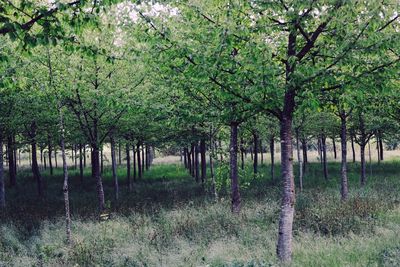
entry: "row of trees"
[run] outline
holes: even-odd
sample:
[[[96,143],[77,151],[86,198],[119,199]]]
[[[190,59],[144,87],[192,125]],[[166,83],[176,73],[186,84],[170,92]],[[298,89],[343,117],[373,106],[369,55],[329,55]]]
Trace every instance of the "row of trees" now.
[[[339,0],[243,1],[194,0],[189,2],[174,1],[136,4],[121,1],[57,3],[53,6],[10,1],[0,10],[1,70],[0,142],[7,140],[9,165],[14,167],[16,143],[21,148],[29,145],[32,156],[32,173],[38,183],[39,195],[43,195],[41,176],[37,161],[37,147],[46,147],[49,160],[56,149],[60,149],[63,156],[65,182],[64,189],[68,219],[68,179],[65,156],[65,146],[90,147],[92,172],[96,187],[100,212],[105,209],[101,172],[101,146],[111,144],[115,195],[118,199],[118,180],[116,176],[115,143],[124,143],[128,155],[130,150],[136,151],[132,158],[141,163],[139,150],[150,156],[151,147],[165,148],[172,147],[183,151],[185,164],[197,181],[206,182],[206,150],[208,150],[212,192],[216,195],[213,162],[223,163],[227,155],[229,160],[232,212],[240,213],[239,150],[242,158],[250,142],[255,156],[261,150],[260,140],[267,142],[272,155],[276,141],[280,141],[282,194],[277,253],[281,261],[290,261],[292,252],[292,228],[295,204],[295,187],[293,146],[297,147],[300,190],[310,144],[316,139],[327,179],[326,155],[327,139],[340,140],[341,154],[341,197],[344,202],[348,197],[347,164],[347,141],[359,143],[361,163],[360,184],[366,185],[365,150],[371,138],[376,137],[381,157],[383,150],[382,140],[396,140],[399,117],[398,99],[400,48],[399,43],[398,1],[343,1]],[[0,191],[4,199],[4,177],[0,168]],[[258,173],[258,157],[254,156],[253,172]],[[273,155],[270,174],[274,176]],[[127,156],[127,166],[131,166],[131,157]],[[11,167],[10,177],[15,175]]]

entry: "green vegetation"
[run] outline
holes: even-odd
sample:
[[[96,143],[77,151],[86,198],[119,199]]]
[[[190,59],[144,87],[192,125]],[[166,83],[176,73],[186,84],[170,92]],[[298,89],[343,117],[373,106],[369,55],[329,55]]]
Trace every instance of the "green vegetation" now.
[[[125,188],[121,189],[121,203],[110,202],[111,218],[105,221],[99,221],[96,216],[96,196],[92,189],[93,179],[85,172],[84,184],[80,185],[78,172],[71,170],[71,203],[73,243],[70,248],[65,242],[65,237],[63,213],[63,201],[59,194],[63,177],[58,169],[52,178],[44,176],[47,183],[46,202],[36,202],[37,195],[29,189],[34,183],[27,172],[20,172],[21,186],[8,192],[13,200],[1,217],[0,263],[7,266],[36,266],[41,264],[45,266],[96,266],[197,266],[201,265],[218,266],[268,266],[277,264],[275,253],[277,218],[279,210],[279,186],[271,182],[269,177],[250,180],[250,185],[242,190],[243,209],[239,217],[229,211],[229,195],[222,195],[220,200],[216,202],[192,179],[180,165],[170,164],[153,166],[143,179],[135,183],[132,193]],[[400,183],[395,172],[400,166],[397,161],[372,165],[374,172],[367,187],[358,190],[357,164],[350,164],[349,175],[351,194],[347,203],[341,203],[337,188],[339,176],[338,163],[330,163],[329,168],[332,178],[328,183],[323,180],[322,171],[318,163],[310,164],[310,175],[305,177],[305,190],[298,195],[294,231],[294,251],[293,266],[396,266],[399,262],[400,204]],[[111,172],[107,171],[104,176],[106,195],[112,195],[112,185]],[[260,173],[268,172],[268,166],[262,166]],[[251,177],[251,166],[246,166]],[[121,178],[124,171],[121,167]]]

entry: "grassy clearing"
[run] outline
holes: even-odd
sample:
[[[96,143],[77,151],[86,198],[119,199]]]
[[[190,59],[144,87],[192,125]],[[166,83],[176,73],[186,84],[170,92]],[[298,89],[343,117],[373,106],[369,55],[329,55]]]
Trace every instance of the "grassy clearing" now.
[[[0,266],[191,266],[276,266],[275,247],[279,209],[279,186],[277,181],[271,181],[267,175],[252,178],[250,165],[242,178],[243,211],[239,216],[231,215],[229,208],[229,195],[221,193],[219,202],[213,201],[207,192],[194,182],[178,164],[154,165],[141,181],[137,182],[132,193],[122,186],[121,200],[118,204],[110,201],[108,205],[112,213],[111,219],[105,222],[98,221],[94,182],[87,171],[83,185],[79,184],[78,171],[71,170],[71,201],[74,245],[67,247],[64,242],[63,202],[61,189],[62,179],[60,169],[52,179],[44,172],[47,185],[47,199],[42,202],[37,199],[35,184],[28,172],[20,172],[18,188],[8,190],[8,208],[0,217]],[[296,214],[294,229],[294,251],[293,266],[398,266],[400,257],[400,198],[399,194],[400,182],[396,174],[400,167],[400,162],[387,162],[372,166],[373,172],[366,189],[358,189],[358,164],[350,164],[351,199],[343,205],[339,198],[339,164],[334,162],[329,165],[330,181],[324,181],[319,163],[310,164],[305,180],[305,191],[297,195]],[[107,169],[104,176],[107,199],[113,199],[111,172]],[[123,186],[125,171],[121,168],[119,174]],[[264,166],[259,172],[267,174],[269,166]]]

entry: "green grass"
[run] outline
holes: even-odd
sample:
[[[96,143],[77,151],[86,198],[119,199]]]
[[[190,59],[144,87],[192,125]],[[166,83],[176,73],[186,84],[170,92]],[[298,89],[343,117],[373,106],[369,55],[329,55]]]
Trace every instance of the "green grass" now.
[[[239,216],[231,214],[229,194],[221,190],[219,202],[214,201],[208,192],[195,182],[180,165],[155,165],[142,179],[134,184],[134,190],[130,193],[125,186],[125,170],[121,167],[117,173],[120,178],[121,194],[119,203],[113,202],[113,189],[110,169],[106,169],[104,175],[104,187],[111,213],[111,219],[104,222],[98,221],[95,184],[89,173],[90,169],[85,170],[84,184],[80,184],[77,170],[70,170],[73,245],[69,247],[65,244],[64,217],[61,170],[56,170],[54,177],[50,177],[47,172],[43,172],[46,182],[46,198],[43,202],[37,198],[36,185],[28,171],[19,172],[18,187],[7,190],[7,208],[0,216],[0,266],[247,266],[278,266],[275,251],[280,192],[278,167],[276,180],[272,181],[268,175],[270,166],[262,166],[259,177],[253,178],[250,164],[241,176],[242,211]],[[400,163],[393,161],[373,165],[373,175],[368,177],[368,187],[359,189],[358,163],[349,165],[350,197],[348,203],[341,203],[339,193],[339,163],[329,163],[329,181],[324,180],[320,163],[310,164],[305,179],[305,190],[297,196],[294,230],[294,250],[292,266],[400,266],[400,194],[400,181],[397,174],[400,169]]]

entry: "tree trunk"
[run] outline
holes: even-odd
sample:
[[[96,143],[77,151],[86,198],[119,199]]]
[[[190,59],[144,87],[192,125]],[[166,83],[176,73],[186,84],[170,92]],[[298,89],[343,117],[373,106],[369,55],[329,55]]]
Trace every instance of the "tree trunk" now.
[[[4,177],[3,160],[3,137],[1,132],[0,133],[0,209],[4,209],[6,205],[5,198],[5,181]],[[1,131],[1,128],[0,130]]]
[[[70,216],[69,195],[69,184],[68,173],[66,156],[65,151],[64,130],[64,126],[62,112],[60,109],[60,114],[61,146],[62,159],[63,167],[63,175],[64,179],[63,184],[63,191],[64,201],[66,226],[66,240],[67,244],[71,244],[71,220]]]
[[[188,148],[187,150],[187,160],[189,173],[192,175],[192,163],[191,154]]]
[[[195,179],[198,184],[200,181],[200,172],[199,155],[199,146],[197,141],[196,143],[194,152],[195,154]]]
[[[326,137],[324,133],[321,137],[321,141],[322,153],[323,166],[324,176],[325,180],[328,180],[328,176],[327,161]]]
[[[137,145],[137,152],[136,150],[137,155],[137,159],[138,173],[138,179],[141,179],[142,177],[142,170],[141,163],[140,142],[138,142]]]
[[[299,129],[297,127],[296,132],[296,145],[297,155],[299,167],[299,187],[300,193],[303,189],[303,166],[300,149],[300,148]]]
[[[351,138],[351,144],[352,152],[353,160],[353,164],[355,161],[355,155],[354,140],[352,133],[350,136]]]
[[[334,154],[334,159],[337,159],[337,153],[335,139],[336,138],[332,137],[333,150]]]
[[[120,141],[118,144],[118,165],[122,165],[122,147]]]
[[[366,184],[366,170],[365,153],[365,147],[366,145],[363,140],[362,144],[360,144],[360,152],[361,168],[361,172],[360,183],[363,188]]]
[[[368,147],[369,161],[370,175],[371,177],[372,175],[372,161],[371,154],[370,143],[368,140]]]
[[[382,137],[382,133],[379,130],[379,144],[380,150],[379,148],[380,154],[380,160],[383,161],[384,159],[384,150]]]
[[[100,152],[99,148],[96,144],[92,144],[92,148],[93,152],[92,154],[93,158],[92,163],[93,165],[94,177],[96,181],[96,188],[98,197],[99,207],[100,212],[104,211],[105,207],[105,203],[103,186],[102,181],[100,170]]]
[[[37,159],[37,152],[36,133],[36,124],[34,121],[31,125],[31,134],[30,132],[31,139],[31,143],[32,163],[32,172],[35,179],[37,183],[38,194],[40,198],[43,198],[44,196],[43,183],[38,164]]]
[[[292,250],[292,235],[294,211],[295,199],[295,190],[293,170],[292,131],[291,133],[292,124],[292,116],[295,104],[294,99],[294,91],[289,89],[285,95],[284,106],[280,123],[281,127],[280,131],[281,147],[281,173],[283,185],[281,208],[279,221],[279,225],[277,249],[277,254],[279,259],[284,262],[287,262],[291,260]]]
[[[103,146],[101,146],[100,155],[100,161],[101,167],[100,165],[101,171],[100,169],[102,175],[104,172],[104,159],[103,150]]]
[[[185,147],[183,151],[183,156],[184,166],[186,170],[188,167],[187,155],[188,151],[187,147]]]
[[[12,135],[8,135],[7,140],[7,145],[8,149],[7,150],[8,154],[8,158],[9,164],[8,163],[9,173],[9,179],[10,187],[12,187],[16,185],[16,181],[15,164],[14,152],[14,148],[13,137]]]
[[[201,166],[201,180],[202,184],[204,184],[206,180],[207,163],[206,162],[206,143],[205,139],[201,139],[200,144],[200,148]]]
[[[135,145],[132,145],[132,154],[133,158],[132,156],[133,162],[133,181],[136,182],[137,178],[137,174],[136,159],[136,154],[135,149],[136,151]]]
[[[211,125],[210,130],[210,145],[209,162],[210,166],[211,184],[211,191],[213,195],[215,200],[217,200],[218,197],[216,187],[214,172],[213,160],[214,152],[214,147],[213,132],[213,128]]]
[[[240,144],[241,160],[241,169],[244,170],[244,160],[245,162],[244,153],[245,153],[244,142],[243,138],[241,138],[240,140]]]
[[[380,136],[376,135],[376,144],[377,156],[378,164],[380,164],[381,159],[380,152],[379,137]]]
[[[83,184],[83,179],[84,173],[83,162],[82,147],[82,143],[80,143],[79,146],[79,161],[80,177],[80,183]]]
[[[15,135],[13,135],[13,143],[14,159],[14,172],[16,178],[17,175],[17,157],[18,151],[15,138]],[[19,165],[20,163],[20,159],[18,163]],[[16,180],[15,183],[16,185]]]
[[[274,181],[274,176],[275,170],[274,159],[275,155],[274,154],[275,150],[274,143],[274,138],[273,135],[270,139],[270,151],[271,163],[270,170],[271,180]]]
[[[229,148],[230,155],[230,168],[231,190],[231,211],[234,213],[239,213],[241,208],[241,200],[239,191],[238,170],[237,162],[238,142],[238,122],[230,122],[230,150]]]
[[[195,163],[195,146],[192,142],[191,149],[191,153],[192,161],[191,166],[192,164],[192,170],[191,174],[194,179],[195,177],[196,168]]]
[[[117,202],[119,198],[119,189],[117,173],[117,164],[115,146],[115,141],[113,137],[111,137],[111,150],[112,168],[112,173],[114,185],[115,199]]]
[[[142,173],[144,173],[145,169],[145,151],[144,144],[142,144],[142,159],[141,157],[142,162],[141,163]]]
[[[83,165],[85,169],[86,167],[86,144],[84,144],[83,147]]]
[[[145,145],[145,167],[146,171],[149,170],[149,150],[148,145]]]
[[[53,175],[53,171],[52,156],[52,146],[50,136],[48,136],[48,155],[49,165],[50,173],[51,177]]]
[[[262,140],[260,139],[259,143],[260,147],[261,161],[261,167],[264,163],[264,159],[263,154],[264,150],[263,149]]]
[[[126,144],[126,158],[127,174],[127,185],[130,192],[132,189],[131,176],[130,153],[129,144]]]
[[[56,147],[54,147],[54,155],[55,163],[55,167],[58,168],[57,153]]]
[[[74,169],[77,170],[77,145],[75,144],[73,145],[74,155]]]
[[[344,201],[348,199],[348,188],[347,167],[347,132],[346,117],[347,119],[345,112],[341,112],[340,116],[341,122],[341,128],[340,132],[341,140],[341,199]]]
[[[303,174],[307,173],[306,172],[307,167],[306,169],[306,167],[308,162],[307,147],[307,142],[306,138],[302,138],[301,141],[302,145],[303,157]]]
[[[253,172],[254,176],[256,176],[258,172],[258,137],[257,133],[254,132],[253,135],[253,143],[254,153],[253,168]]]

